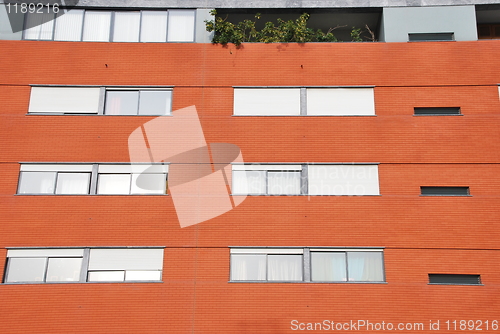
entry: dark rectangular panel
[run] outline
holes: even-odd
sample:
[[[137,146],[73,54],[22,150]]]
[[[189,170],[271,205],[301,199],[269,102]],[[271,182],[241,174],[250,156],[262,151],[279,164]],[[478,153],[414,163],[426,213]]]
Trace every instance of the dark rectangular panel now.
[[[469,194],[469,187],[445,187],[425,186],[421,186],[421,195],[436,196],[468,196]]]
[[[410,33],[409,36],[409,41],[453,41],[454,39],[454,33]]]
[[[460,107],[415,107],[414,110],[414,114],[417,115],[460,115]]]
[[[459,285],[466,284],[474,284],[476,285],[481,284],[480,275],[453,274],[429,274],[429,283],[436,284],[455,284]]]

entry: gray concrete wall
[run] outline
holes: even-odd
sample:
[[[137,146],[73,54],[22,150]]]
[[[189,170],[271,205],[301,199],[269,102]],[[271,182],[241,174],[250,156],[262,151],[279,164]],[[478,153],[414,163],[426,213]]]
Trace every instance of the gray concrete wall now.
[[[408,42],[408,33],[454,33],[455,41],[466,41],[477,40],[477,30],[476,25],[475,6],[469,6],[420,7],[410,7],[388,8],[383,8],[382,27],[383,35],[379,36],[381,41],[390,42]]]
[[[242,0],[80,0],[79,6],[100,7],[141,7],[186,8],[336,8],[359,7],[393,7],[410,6],[414,7],[429,6],[463,5],[486,4],[500,4],[500,0],[334,0]]]

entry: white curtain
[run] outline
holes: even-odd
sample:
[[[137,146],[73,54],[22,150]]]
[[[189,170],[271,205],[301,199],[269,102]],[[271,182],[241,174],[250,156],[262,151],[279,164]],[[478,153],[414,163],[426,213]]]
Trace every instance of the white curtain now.
[[[55,172],[21,172],[21,181],[19,189],[19,193],[26,194],[53,194],[55,186],[56,174]]]
[[[348,265],[349,281],[384,281],[383,273],[382,252],[348,252]]]
[[[110,33],[111,12],[99,11],[86,11],[84,20],[84,24],[83,41],[93,41],[108,42]]]
[[[168,42],[190,42],[194,41],[195,10],[169,10],[168,27]]]
[[[311,259],[312,281],[333,282],[339,282],[346,281],[346,257],[345,253],[341,252],[311,252]]]
[[[261,281],[266,279],[266,255],[264,254],[260,255],[248,254],[241,255],[240,254],[236,255],[231,255],[231,280],[236,280]]]
[[[56,190],[56,194],[89,194],[90,173],[58,173]]]
[[[131,174],[99,174],[98,183],[97,194],[129,194],[130,190]]]
[[[233,171],[232,178],[233,176],[233,194],[253,194],[257,195],[266,193],[266,171]]]
[[[140,40],[142,42],[166,42],[167,38],[167,25],[168,13],[165,11],[142,11],[141,35]]]
[[[274,172],[268,171],[268,194],[273,195],[295,195],[300,194],[300,172]]]
[[[302,255],[268,255],[268,281],[302,281]]]
[[[115,12],[114,28],[113,37],[113,42],[139,42],[139,37],[141,12]]]
[[[84,11],[82,10],[75,10],[70,10],[63,14],[57,17],[55,25],[55,31],[54,40],[61,41],[80,41],[82,37],[81,34],[82,34]]]
[[[42,13],[28,13],[27,17],[26,26],[31,28],[25,30],[24,39],[44,40],[51,40],[53,35],[54,19],[55,15],[53,12],[49,12],[45,6]]]

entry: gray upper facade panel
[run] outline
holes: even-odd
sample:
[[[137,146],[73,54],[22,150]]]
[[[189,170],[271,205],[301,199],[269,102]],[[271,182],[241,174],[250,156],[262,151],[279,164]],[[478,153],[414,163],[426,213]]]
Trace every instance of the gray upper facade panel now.
[[[271,1],[265,0],[80,0],[78,6],[85,7],[122,7],[143,8],[147,7],[154,8],[342,8],[365,7],[409,7],[432,6],[461,5],[500,4],[500,0],[334,0],[275,0]]]

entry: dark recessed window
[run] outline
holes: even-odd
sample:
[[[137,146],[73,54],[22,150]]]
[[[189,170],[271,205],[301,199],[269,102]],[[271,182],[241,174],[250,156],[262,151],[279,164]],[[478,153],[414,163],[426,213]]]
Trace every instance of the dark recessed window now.
[[[447,187],[425,186],[421,186],[421,195],[432,196],[468,196],[469,194],[469,187]]]
[[[454,33],[410,33],[409,36],[409,41],[453,41],[454,39]]]
[[[414,110],[414,114],[417,115],[460,115],[460,107],[415,107]]]
[[[447,284],[468,285],[477,285],[481,284],[480,275],[453,274],[429,274],[429,284]]]

